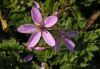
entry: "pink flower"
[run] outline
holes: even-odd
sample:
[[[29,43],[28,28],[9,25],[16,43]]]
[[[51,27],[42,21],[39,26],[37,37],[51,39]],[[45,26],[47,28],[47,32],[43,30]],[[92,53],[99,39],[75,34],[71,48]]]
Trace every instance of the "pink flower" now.
[[[70,50],[70,52],[73,52],[75,47],[75,44],[70,38],[76,37],[75,36],[79,33],[74,31],[70,31],[64,32],[66,31],[61,31],[61,35],[59,35],[63,38],[64,42],[65,45],[68,50]],[[55,48],[56,51],[59,51],[60,49],[60,42],[59,38],[57,38]]]
[[[48,17],[44,20],[42,20],[42,16],[39,10],[39,6],[40,7],[38,3],[36,2],[35,1],[35,6],[32,7],[31,13],[32,19],[35,23],[35,25],[31,24],[27,24],[19,26],[17,30],[18,30],[18,32],[30,34],[32,34],[27,43],[29,48],[33,48],[39,41],[41,37],[42,36],[44,40],[47,44],[51,46],[55,46],[55,40],[52,36],[50,32],[46,30],[48,29],[45,28],[53,27],[51,26],[55,25],[58,19],[55,15],[54,17],[53,15]]]

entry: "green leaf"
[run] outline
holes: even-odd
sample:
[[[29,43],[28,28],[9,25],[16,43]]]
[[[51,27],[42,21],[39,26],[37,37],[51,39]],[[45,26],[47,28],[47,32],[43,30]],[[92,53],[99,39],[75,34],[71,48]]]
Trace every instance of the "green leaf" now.
[[[74,64],[65,64],[61,66],[60,69],[80,69],[80,67],[78,65]]]
[[[92,45],[87,45],[89,46],[85,49],[88,51],[93,51],[94,52],[99,50],[98,46]]]
[[[74,17],[78,20],[82,20],[82,17],[80,12],[78,8],[79,7],[73,6],[71,7],[71,11]]]

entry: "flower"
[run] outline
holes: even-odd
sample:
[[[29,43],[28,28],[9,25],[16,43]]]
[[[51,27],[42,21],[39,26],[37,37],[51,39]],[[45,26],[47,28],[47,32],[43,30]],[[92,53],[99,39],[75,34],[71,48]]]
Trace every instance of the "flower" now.
[[[31,24],[27,24],[19,26],[17,30],[19,31],[17,32],[23,33],[32,34],[29,39],[27,43],[28,47],[31,48],[35,47],[35,46],[39,41],[41,37],[42,36],[44,40],[47,44],[51,46],[55,46],[55,40],[49,31],[48,32],[46,28],[53,27],[51,26],[55,25],[58,19],[56,16],[52,15],[48,17],[43,21],[42,18],[42,16],[39,10],[39,4],[36,2],[35,1],[35,6],[32,7],[31,12],[32,19],[35,23],[35,25]]]
[[[73,52],[75,47],[75,44],[70,38],[76,37],[75,36],[79,33],[74,31],[70,31],[64,32],[66,31],[61,31],[60,37],[61,36],[63,38],[64,42],[65,45],[68,50],[70,50],[70,52]],[[60,38],[57,38],[55,48],[56,51],[59,51],[60,49]]]

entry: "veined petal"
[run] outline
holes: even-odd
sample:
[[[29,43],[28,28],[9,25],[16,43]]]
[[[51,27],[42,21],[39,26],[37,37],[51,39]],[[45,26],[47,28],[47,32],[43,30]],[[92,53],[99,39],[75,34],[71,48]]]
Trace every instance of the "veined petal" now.
[[[31,36],[28,41],[28,43],[27,43],[29,48],[33,48],[38,42],[40,39],[41,35],[41,31],[37,32],[35,34],[31,35]]]
[[[35,1],[34,0],[35,7],[39,9],[40,7],[39,3]]]
[[[45,27],[51,27],[56,24],[56,23],[58,19],[56,16],[51,16],[47,17],[44,21],[45,25]]]
[[[48,31],[44,31],[43,30],[42,35],[46,43],[51,46],[55,46],[55,40],[52,36]]]
[[[46,69],[46,63],[42,62],[41,67],[40,69]]]
[[[47,48],[37,46],[37,47],[32,48],[35,50],[42,51],[46,49]]]
[[[66,48],[70,50],[70,52],[73,52],[74,50],[75,45],[73,41],[71,39],[65,38],[64,41],[66,47],[68,47]]]
[[[68,38],[74,37],[79,33],[76,31],[67,31],[66,33],[65,31],[65,36],[70,37]]]
[[[56,40],[55,49],[56,51],[60,51],[60,39],[58,37]]]
[[[36,29],[33,24],[23,24],[25,25],[20,25],[17,29],[18,32],[23,33],[29,33],[29,34],[34,32]]]
[[[38,8],[34,7],[32,7],[31,14],[32,18],[35,23],[41,23],[42,21],[42,16]]]
[[[34,55],[28,55],[24,58],[24,62],[28,62],[32,60],[33,56]]]

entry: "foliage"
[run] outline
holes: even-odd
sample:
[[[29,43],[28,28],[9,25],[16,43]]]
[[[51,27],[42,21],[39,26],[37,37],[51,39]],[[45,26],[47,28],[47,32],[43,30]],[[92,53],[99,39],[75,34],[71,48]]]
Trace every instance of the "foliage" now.
[[[99,24],[100,20],[99,17],[95,20],[93,24],[88,29],[84,29],[86,28],[86,22],[92,14],[93,12],[97,11],[99,6],[100,6],[100,1],[98,0],[38,0],[39,3],[41,7],[40,10],[44,17],[46,17],[54,13],[54,12],[59,10],[60,12],[60,14],[59,19],[57,23],[53,28],[53,30],[50,30],[50,31],[56,39],[56,31],[61,30],[59,29],[74,30],[79,32],[79,33],[76,37],[72,39],[75,43],[76,44],[75,51],[76,52],[69,52],[65,47],[62,41],[61,50],[58,52],[57,52],[52,48],[49,46],[42,40],[38,43],[42,46],[48,47],[47,48],[47,49],[43,51],[36,51],[34,50],[30,52],[25,46],[24,43],[26,43],[30,35],[22,34],[18,33],[16,30],[19,25],[27,23],[33,23],[31,17],[31,12],[30,14],[31,9],[34,4],[32,0],[0,0],[0,11],[2,15],[0,15],[0,25],[1,23],[0,28],[0,69],[7,69],[5,68],[12,69],[40,69],[42,61],[46,63],[46,68],[49,69],[57,69],[55,68],[62,69],[82,69],[80,68],[87,69],[97,69],[96,64],[98,64],[93,62],[96,61],[92,58],[95,58],[95,53],[99,52],[99,57],[100,55],[100,32],[100,26],[99,28],[100,22]],[[30,54],[34,55],[32,61],[30,61],[26,63],[23,60],[25,56],[29,55]],[[4,20],[6,20],[7,26],[6,30],[1,28],[6,24],[3,24],[4,22],[1,21],[1,18]],[[89,8],[90,8],[92,9],[87,10],[85,10]],[[97,8],[92,8],[90,7],[95,7]],[[98,14],[99,15],[100,17],[100,14]],[[89,13],[90,12],[92,13]]]

